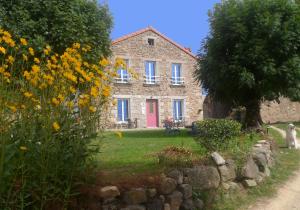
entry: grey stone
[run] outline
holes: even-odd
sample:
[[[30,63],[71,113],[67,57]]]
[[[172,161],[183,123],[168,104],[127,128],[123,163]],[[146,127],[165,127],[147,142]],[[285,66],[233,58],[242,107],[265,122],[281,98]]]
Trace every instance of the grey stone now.
[[[146,206],[147,208],[147,210],[163,210],[164,206],[164,202],[160,199],[158,198],[153,199],[152,201],[148,202]]]
[[[226,163],[224,159],[219,153],[215,152],[214,151],[211,155],[212,158],[216,164],[216,165],[221,166],[219,165],[224,165]]]
[[[224,183],[223,181],[222,186],[222,188],[225,190],[229,190],[230,189],[230,185],[228,183]]]
[[[172,209],[171,208],[170,204],[166,203],[164,205],[164,210],[169,210],[174,210]]]
[[[251,179],[255,179],[259,174],[259,170],[253,159],[250,156],[247,161],[245,166],[243,167],[242,172],[242,176],[245,178]]]
[[[187,173],[188,181],[189,184],[193,186],[193,189],[198,190],[203,190],[214,189],[218,188],[218,187],[220,183],[220,176],[218,171],[215,167],[207,166],[200,166],[192,169]]]
[[[180,171],[176,169],[175,169],[171,171],[166,175],[171,178],[172,178],[177,181],[177,184],[182,184],[183,182],[183,172]]]
[[[120,193],[119,189],[115,186],[105,186],[107,187],[103,187],[99,189],[99,193],[98,193],[101,198],[104,199],[112,199],[120,195]]]
[[[159,198],[164,204],[165,201],[166,200],[164,195],[160,195]]]
[[[204,209],[204,203],[200,198],[199,200],[198,198],[194,200],[194,205],[197,210],[201,210]]]
[[[177,184],[176,180],[175,180],[171,178],[163,178],[160,185],[160,192],[163,194],[168,194],[172,192],[176,189]]]
[[[218,169],[220,173],[221,179],[224,182],[231,181],[235,179],[236,177],[236,170],[235,165],[233,160],[228,160],[226,163],[226,165],[219,166]]]
[[[238,183],[234,182],[228,182],[227,184],[229,185],[229,189],[233,191],[237,191],[240,190],[240,187]]]
[[[183,198],[186,199],[191,198],[192,196],[193,191],[192,190],[192,186],[188,184],[183,184],[179,186],[179,191],[183,194]]]
[[[266,155],[262,153],[254,153],[253,155],[253,159],[258,167],[259,169],[259,171],[264,172],[265,169],[268,165]]]
[[[179,210],[182,202],[184,200],[182,199],[183,197],[182,193],[178,191],[174,191],[174,192],[166,197],[167,202],[169,203],[172,210]]]
[[[111,204],[109,205],[104,205],[102,206],[102,210],[118,210],[119,209],[118,206]]]
[[[147,193],[148,197],[152,198],[156,196],[157,192],[158,191],[154,188],[151,188],[147,190]]]
[[[147,201],[146,190],[142,188],[134,188],[124,193],[124,199],[125,203],[132,205],[143,203]]]
[[[184,200],[182,204],[181,203],[181,207],[180,210],[196,210],[195,205],[194,207],[194,203],[192,199],[186,199],[188,200]]]
[[[141,205],[132,205],[128,206],[125,208],[120,209],[122,210],[146,210],[146,207]]]
[[[244,180],[243,183],[243,185],[247,188],[249,188],[257,186],[257,184],[255,180],[249,179],[248,180]]]

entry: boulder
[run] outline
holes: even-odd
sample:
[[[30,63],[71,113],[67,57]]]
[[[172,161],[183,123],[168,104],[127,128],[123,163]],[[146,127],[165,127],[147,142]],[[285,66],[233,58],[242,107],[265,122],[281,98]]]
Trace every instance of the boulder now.
[[[204,208],[204,203],[200,198],[199,200],[198,198],[194,200],[194,205],[197,210],[205,209]]]
[[[218,188],[218,187],[220,183],[220,176],[218,171],[215,167],[207,166],[201,166],[193,168],[187,172],[188,182],[189,184],[193,186],[193,189],[198,190],[205,190],[214,189]]]
[[[163,178],[160,185],[160,192],[163,194],[168,194],[172,192],[176,189],[177,183],[175,179],[169,178]]]
[[[247,161],[245,166],[243,167],[242,171],[242,175],[244,178],[253,179],[257,178],[258,174],[259,176],[259,171],[258,167],[255,163],[253,159],[250,156]]]
[[[145,203],[147,201],[146,190],[142,188],[134,188],[124,193],[124,199],[125,203],[132,205],[143,203]]]
[[[179,210],[182,202],[184,200],[182,199],[183,197],[182,193],[178,191],[174,191],[172,194],[168,195],[166,199],[169,204],[170,204],[171,210]]]
[[[154,188],[151,188],[147,190],[147,193],[148,197],[152,198],[156,196],[157,192],[158,191]]]
[[[112,199],[120,195],[120,193],[119,189],[115,186],[108,186],[100,188],[98,193],[101,198],[105,200],[110,199]]]
[[[146,207],[141,205],[132,205],[128,206],[125,208],[120,209],[122,210],[146,210]]]
[[[181,205],[180,209],[183,210],[196,210],[195,205],[194,207],[194,203],[192,199],[187,199],[186,201],[185,199]]]
[[[146,206],[147,208],[147,210],[164,210],[164,204],[162,200],[158,198],[153,199],[152,201],[148,202]]]
[[[215,152],[211,154],[212,159],[213,159],[217,166],[224,165],[226,163],[224,159],[219,153]]]
[[[118,210],[119,209],[118,206],[111,204],[109,205],[103,205],[101,209],[104,210]]]
[[[264,172],[266,167],[268,167],[268,163],[266,155],[262,153],[255,153],[254,151],[253,155],[253,159],[258,167],[260,172]]]
[[[226,160],[226,165],[219,166],[218,169],[220,173],[221,179],[224,182],[231,181],[235,179],[236,177],[236,168],[233,160],[228,160],[227,162]]]
[[[183,184],[179,186],[179,191],[183,194],[183,198],[186,199],[191,198],[193,193],[192,188],[192,186],[188,184]]]
[[[164,210],[172,210],[170,204],[166,203],[164,205]]]
[[[176,179],[177,184],[182,184],[183,182],[183,172],[180,171],[176,169],[171,171],[166,175],[169,177],[174,179],[175,181]]]
[[[257,186],[257,185],[256,181],[251,179],[248,179],[243,181],[243,185],[247,188],[249,188]]]

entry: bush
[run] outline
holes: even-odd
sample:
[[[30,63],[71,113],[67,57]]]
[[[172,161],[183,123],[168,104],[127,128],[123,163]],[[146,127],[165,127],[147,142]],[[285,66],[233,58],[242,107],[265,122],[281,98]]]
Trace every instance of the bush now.
[[[208,119],[210,120],[205,120],[197,122],[196,125],[197,135],[196,133],[195,139],[199,144],[205,148],[210,152],[215,151],[220,151],[228,149],[231,144],[235,139],[237,137],[242,134],[241,133],[241,124],[235,121],[226,119]]]

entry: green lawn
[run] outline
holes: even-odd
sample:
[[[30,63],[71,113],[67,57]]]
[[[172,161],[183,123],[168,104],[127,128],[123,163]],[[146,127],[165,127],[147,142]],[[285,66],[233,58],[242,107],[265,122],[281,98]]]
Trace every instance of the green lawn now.
[[[144,130],[140,131],[130,131],[122,132],[123,137],[119,138],[117,134],[113,132],[106,132],[104,135],[104,139],[100,138],[95,141],[99,141],[100,149],[101,152],[98,157],[100,169],[105,170],[126,170],[135,172],[150,171],[159,168],[158,164],[158,160],[154,155],[156,153],[169,146],[181,146],[191,150],[197,154],[201,154],[201,147],[194,141],[192,136],[188,132],[187,130],[181,130],[180,134],[174,135],[169,135],[165,134],[164,130]]]

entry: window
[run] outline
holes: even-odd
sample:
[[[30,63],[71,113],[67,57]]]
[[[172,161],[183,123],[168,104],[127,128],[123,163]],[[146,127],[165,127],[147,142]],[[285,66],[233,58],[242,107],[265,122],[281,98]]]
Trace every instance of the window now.
[[[129,74],[127,70],[129,62],[129,60],[127,59],[125,59],[126,68],[121,68],[117,70],[118,78],[116,78],[117,83],[128,83],[130,78],[129,79]]]
[[[172,64],[172,76],[171,81],[173,85],[182,85],[183,83],[183,78],[181,76],[181,64]]]
[[[127,122],[129,117],[129,100],[127,99],[118,99],[118,121],[125,122]]]
[[[148,43],[150,46],[154,46],[154,39],[152,38],[148,38]]]
[[[148,84],[155,84],[157,82],[155,72],[155,64],[157,64],[153,61],[146,61],[145,64],[145,83]]]
[[[175,121],[179,121],[183,120],[183,100],[177,99],[176,98],[173,102],[173,118]]]

